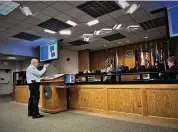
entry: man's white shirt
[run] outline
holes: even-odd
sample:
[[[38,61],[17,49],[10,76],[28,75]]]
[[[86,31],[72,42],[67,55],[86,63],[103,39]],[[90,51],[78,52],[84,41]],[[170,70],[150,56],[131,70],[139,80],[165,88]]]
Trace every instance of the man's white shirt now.
[[[34,80],[37,82],[41,82],[40,81],[41,74],[42,76],[45,72],[46,70],[45,66],[40,72],[35,66],[31,65],[27,68],[26,73],[27,83],[30,84],[31,84],[33,79]]]

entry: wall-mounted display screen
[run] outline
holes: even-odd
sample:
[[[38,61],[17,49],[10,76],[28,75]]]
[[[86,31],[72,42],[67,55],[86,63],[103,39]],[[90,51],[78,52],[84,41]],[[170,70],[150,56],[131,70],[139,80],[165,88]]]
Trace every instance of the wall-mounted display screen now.
[[[171,7],[170,7],[167,9],[168,13],[168,19],[169,27],[169,31],[170,37],[173,37],[178,36],[178,4],[177,6]]]
[[[57,41],[54,41],[50,42],[50,43],[46,45],[40,46],[40,61],[42,62],[43,61],[47,61],[51,60],[58,59],[58,45]]]

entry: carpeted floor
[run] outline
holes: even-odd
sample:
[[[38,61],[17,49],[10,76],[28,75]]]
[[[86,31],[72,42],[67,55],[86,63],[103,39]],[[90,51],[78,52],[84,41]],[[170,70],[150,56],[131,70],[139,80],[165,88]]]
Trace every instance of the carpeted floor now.
[[[11,100],[12,99],[6,96],[0,96],[0,132],[178,132],[178,129],[162,127],[156,126],[134,123],[112,119],[105,118],[101,117],[93,116],[82,114],[70,112],[64,112],[57,114],[45,114],[45,117],[40,119],[33,119],[29,117],[27,117],[27,106],[16,104],[10,103]]]

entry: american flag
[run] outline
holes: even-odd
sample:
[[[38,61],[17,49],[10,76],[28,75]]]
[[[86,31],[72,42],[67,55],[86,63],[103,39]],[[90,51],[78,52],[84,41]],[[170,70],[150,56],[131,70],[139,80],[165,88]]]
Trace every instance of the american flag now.
[[[155,54],[156,60],[155,61],[159,63],[160,56],[159,53],[157,45],[157,42],[156,45]]]
[[[150,54],[147,50],[146,53],[145,57],[146,63],[145,67],[148,68],[150,67]]]
[[[140,49],[141,51],[140,55],[141,54],[140,56],[141,60],[141,66],[145,66],[145,61],[143,52],[142,47],[143,46],[139,47],[142,49]]]

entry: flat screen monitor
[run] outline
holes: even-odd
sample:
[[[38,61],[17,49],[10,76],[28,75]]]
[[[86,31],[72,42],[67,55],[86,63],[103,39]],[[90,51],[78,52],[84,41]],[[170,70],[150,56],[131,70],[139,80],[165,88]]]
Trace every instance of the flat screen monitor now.
[[[47,61],[51,60],[58,59],[58,45],[57,41],[53,41],[49,43],[50,44],[40,46],[40,62]]]
[[[75,74],[65,74],[65,84],[74,84],[75,82]]]
[[[170,37],[174,37],[178,36],[178,5],[176,6],[170,7],[167,9],[168,13],[168,19],[169,29],[169,33]]]

